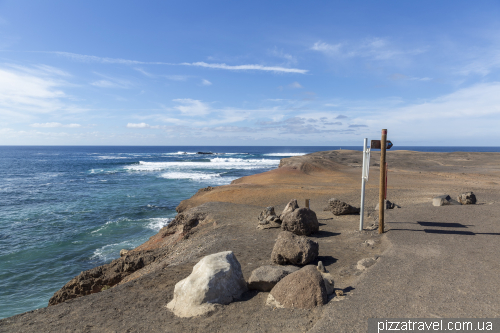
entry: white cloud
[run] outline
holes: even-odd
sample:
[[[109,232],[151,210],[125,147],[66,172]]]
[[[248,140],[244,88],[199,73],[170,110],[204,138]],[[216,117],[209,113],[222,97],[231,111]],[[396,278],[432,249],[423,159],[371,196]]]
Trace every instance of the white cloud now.
[[[182,105],[175,106],[174,108],[178,110],[183,114],[187,116],[201,116],[210,113],[210,109],[209,106],[202,102],[198,100],[188,99],[175,99],[172,101],[182,104]]]
[[[35,123],[30,125],[31,127],[40,128],[54,128],[59,127],[74,128],[78,128],[82,126],[79,124],[74,123],[70,124],[63,124],[56,122],[51,122],[49,123]]]
[[[205,79],[203,79],[201,84],[205,86],[208,86],[212,85],[212,82],[209,81]]]
[[[274,72],[293,73],[305,74],[309,71],[307,70],[292,68],[288,68],[276,66],[265,66],[253,64],[241,65],[227,65],[223,63],[221,64],[217,64],[213,63],[211,64],[203,62],[197,62],[193,63],[181,63],[181,65],[202,67],[218,69],[233,70],[239,71],[242,70],[250,70],[269,71]]]

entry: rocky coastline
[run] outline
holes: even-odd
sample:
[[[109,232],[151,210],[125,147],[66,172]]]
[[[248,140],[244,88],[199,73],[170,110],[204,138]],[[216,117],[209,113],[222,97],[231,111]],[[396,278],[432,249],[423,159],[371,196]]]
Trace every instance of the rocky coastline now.
[[[378,156],[372,155],[370,181],[367,186],[365,229],[359,232],[359,194],[362,157],[360,152],[343,150],[322,152],[282,159],[279,168],[264,173],[237,179],[229,185],[201,189],[189,199],[182,201],[176,209],[178,214],[172,222],[143,244],[109,263],[81,273],[55,293],[48,307],[0,320],[0,331],[24,332],[51,331],[57,328],[81,332],[146,331],[178,332],[183,330],[202,331],[313,331],[323,325],[328,311],[355,298],[354,290],[363,286],[373,268],[395,247],[389,235],[396,234],[397,224],[387,224],[388,233],[380,235],[376,232],[375,206],[378,202]],[[421,153],[395,150],[386,154],[389,165],[389,193],[397,212],[388,212],[388,220],[414,212],[412,207],[429,207],[433,209],[474,209],[485,202],[482,198],[495,202],[495,191],[500,182],[500,153]],[[191,317],[182,318],[166,307],[175,297],[176,284],[190,277],[194,266],[208,256],[231,251],[240,266],[241,273],[250,288],[242,293],[237,300]],[[478,204],[471,208],[455,206],[435,207],[433,198],[446,194],[459,195],[468,191],[478,194]],[[307,294],[316,295],[313,300],[295,297],[293,290],[304,281],[317,281],[306,283],[307,287],[318,285],[317,289],[308,289]],[[294,242],[312,251],[309,257],[294,257],[289,244]],[[306,199],[310,200],[310,208],[304,208]]]

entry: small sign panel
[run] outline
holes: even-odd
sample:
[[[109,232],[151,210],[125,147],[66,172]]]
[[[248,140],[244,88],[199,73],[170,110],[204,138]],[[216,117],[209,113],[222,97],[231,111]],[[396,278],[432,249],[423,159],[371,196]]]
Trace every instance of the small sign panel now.
[[[381,149],[381,140],[371,140],[371,149]],[[386,143],[386,149],[388,149],[392,148],[393,145],[391,141],[389,140],[387,140]]]
[[[381,140],[371,140],[371,149],[381,149]]]

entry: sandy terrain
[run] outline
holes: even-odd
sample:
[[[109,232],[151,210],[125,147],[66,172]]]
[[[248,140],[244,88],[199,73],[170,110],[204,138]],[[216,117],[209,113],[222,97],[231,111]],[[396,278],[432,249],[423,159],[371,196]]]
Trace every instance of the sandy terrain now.
[[[179,212],[192,208],[205,213],[208,217],[191,231],[187,237],[171,242],[168,237],[161,237],[162,231],[135,251],[165,249],[165,256],[133,274],[111,289],[45,308],[0,320],[0,332],[304,332],[308,331],[365,332],[367,317],[500,317],[500,283],[497,277],[500,271],[496,255],[499,249],[500,225],[497,220],[499,215],[500,153],[422,153],[403,151],[389,151],[387,157],[389,168],[388,199],[403,207],[386,213],[387,232],[382,235],[370,230],[359,231],[359,215],[336,216],[323,210],[330,198],[334,197],[359,207],[361,180],[361,152],[343,150],[317,153],[282,160],[279,169],[235,180],[233,184],[200,191],[190,199],[182,202],[178,208]],[[311,209],[316,212],[320,223],[320,232],[311,236],[319,245],[319,258],[335,278],[335,288],[344,290],[345,298],[334,297],[324,306],[309,310],[275,309],[264,306],[268,293],[251,291],[245,294],[242,300],[220,307],[211,314],[189,319],[176,318],[165,306],[172,298],[175,284],[189,275],[194,264],[205,255],[232,249],[241,264],[245,278],[257,267],[271,263],[270,256],[279,229],[257,230],[257,216],[265,206],[274,206],[279,213],[291,198],[297,199],[302,208],[306,198],[311,200]],[[367,185],[365,228],[374,222],[370,214],[378,201],[379,152],[373,151],[371,160],[370,179]],[[454,197],[465,191],[473,191],[478,199],[478,205],[433,207],[430,200],[437,195],[448,194]],[[375,265],[363,272],[356,269],[356,263],[362,258],[379,257]],[[365,240],[374,240],[373,246],[367,246]]]

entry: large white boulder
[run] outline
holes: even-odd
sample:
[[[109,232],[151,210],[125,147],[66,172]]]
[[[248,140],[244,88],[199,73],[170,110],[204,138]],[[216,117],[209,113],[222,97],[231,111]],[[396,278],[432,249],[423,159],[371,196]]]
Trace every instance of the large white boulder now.
[[[177,283],[174,290],[174,299],[166,305],[174,314],[180,317],[190,317],[204,314],[214,309],[217,304],[228,304],[237,299],[247,290],[247,285],[243,277],[240,265],[232,251],[227,251],[209,255],[203,258],[194,266],[191,274],[185,279]]]

